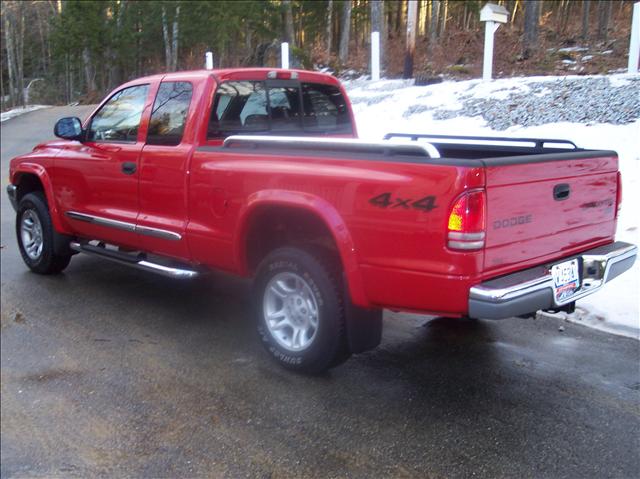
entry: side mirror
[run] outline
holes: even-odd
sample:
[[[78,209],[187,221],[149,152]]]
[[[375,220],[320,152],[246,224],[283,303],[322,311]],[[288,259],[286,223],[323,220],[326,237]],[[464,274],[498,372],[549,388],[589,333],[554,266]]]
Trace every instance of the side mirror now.
[[[57,121],[54,128],[54,134],[58,137],[69,140],[77,140],[81,141],[83,138],[83,133],[82,124],[79,118],[75,117],[66,117]]]

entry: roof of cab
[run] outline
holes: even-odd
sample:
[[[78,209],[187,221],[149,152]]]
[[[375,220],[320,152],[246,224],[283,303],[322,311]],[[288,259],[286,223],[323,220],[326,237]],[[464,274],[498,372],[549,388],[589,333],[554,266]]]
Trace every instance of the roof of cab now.
[[[152,81],[189,80],[204,79],[210,76],[214,76],[218,81],[237,80],[267,80],[267,73],[275,71],[277,76],[278,74],[297,73],[298,79],[302,81],[339,85],[339,81],[331,75],[319,72],[305,70],[289,69],[267,68],[228,68],[230,69],[179,71],[175,72],[163,73],[138,78],[127,83],[135,84],[144,81]]]

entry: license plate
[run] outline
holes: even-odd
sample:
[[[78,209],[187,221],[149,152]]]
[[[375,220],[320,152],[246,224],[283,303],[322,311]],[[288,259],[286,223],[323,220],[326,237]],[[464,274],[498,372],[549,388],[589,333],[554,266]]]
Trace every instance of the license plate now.
[[[556,302],[561,302],[572,296],[580,286],[579,270],[578,265],[578,259],[572,259],[552,266],[552,275],[554,282],[554,293]]]

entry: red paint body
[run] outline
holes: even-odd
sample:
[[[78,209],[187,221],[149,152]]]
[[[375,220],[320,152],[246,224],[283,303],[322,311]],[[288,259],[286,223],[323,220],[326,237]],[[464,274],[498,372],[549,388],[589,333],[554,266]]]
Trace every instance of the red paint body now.
[[[264,69],[185,72],[142,78],[117,88],[148,83],[149,92],[136,143],[111,144],[57,140],[37,146],[34,151],[11,161],[11,182],[18,185],[22,174],[35,174],[42,180],[57,232],[89,239],[97,239],[249,277],[246,255],[246,235],[255,212],[265,205],[294,207],[320,218],[331,232],[339,252],[354,304],[366,307],[381,307],[454,316],[467,314],[469,289],[480,281],[540,264],[614,240],[617,162],[616,156],[538,163],[480,167],[440,164],[372,161],[313,156],[279,156],[259,151],[206,151],[198,147],[221,145],[221,141],[206,140],[207,126],[216,85],[227,80],[265,80],[268,70]],[[144,144],[155,95],[162,80],[191,82],[193,93],[182,143],[176,147]],[[451,207],[461,192],[484,188],[487,201],[486,247],[475,251],[455,251],[447,248],[447,224]],[[64,214],[73,211],[182,234],[182,240],[171,241],[70,219]],[[375,207],[369,200],[387,191],[394,197],[417,199],[430,195],[437,197],[434,210]],[[299,80],[340,86],[335,77],[299,70]],[[560,204],[552,199],[553,186],[561,181],[570,184],[575,194]],[[494,222],[531,214],[530,222],[506,228],[493,228]],[[120,171],[124,161],[137,163],[137,173],[127,176]]]

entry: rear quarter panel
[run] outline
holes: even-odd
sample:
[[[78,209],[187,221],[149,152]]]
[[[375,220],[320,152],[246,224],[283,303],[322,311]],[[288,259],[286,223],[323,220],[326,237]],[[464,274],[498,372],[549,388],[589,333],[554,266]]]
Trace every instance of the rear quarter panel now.
[[[196,261],[243,274],[241,263],[234,250],[237,232],[242,229],[243,208],[263,191],[295,193],[318,199],[335,210],[343,221],[353,242],[352,255],[360,268],[368,302],[362,305],[395,306],[417,310],[434,309],[432,295],[445,299],[448,292],[425,289],[434,286],[437,278],[467,278],[482,268],[482,253],[453,253],[445,248],[445,234],[450,205],[462,190],[483,185],[484,179],[482,169],[436,164],[358,160],[298,155],[285,156],[260,153],[234,152],[218,148],[201,148],[193,154],[190,184],[190,223],[188,227],[191,251]],[[433,197],[433,209],[416,208],[415,203],[426,197]],[[387,194],[388,203],[371,201]],[[459,308],[457,304],[446,308]]]

